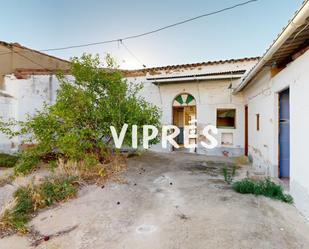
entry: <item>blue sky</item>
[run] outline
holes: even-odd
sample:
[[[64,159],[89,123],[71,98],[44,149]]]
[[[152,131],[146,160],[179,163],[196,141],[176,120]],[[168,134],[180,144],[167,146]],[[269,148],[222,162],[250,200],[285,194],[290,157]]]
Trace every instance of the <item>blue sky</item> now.
[[[1,2],[2,11],[0,17],[0,40],[11,42],[17,42],[23,45],[37,50],[49,48],[60,47],[119,38],[144,32],[192,17],[233,5],[245,0],[160,0],[153,1],[137,0],[84,0],[29,0],[25,1],[15,0]],[[147,67],[199,62],[203,61],[258,56],[262,54],[300,6],[303,0],[261,0],[214,16],[204,18],[145,37],[133,40],[126,41],[125,44]],[[94,53],[99,53],[102,58],[107,52],[114,56],[122,68],[140,68],[141,64],[122,47],[116,43],[112,44],[58,51],[48,53],[68,60],[71,56],[80,56],[83,52]]]

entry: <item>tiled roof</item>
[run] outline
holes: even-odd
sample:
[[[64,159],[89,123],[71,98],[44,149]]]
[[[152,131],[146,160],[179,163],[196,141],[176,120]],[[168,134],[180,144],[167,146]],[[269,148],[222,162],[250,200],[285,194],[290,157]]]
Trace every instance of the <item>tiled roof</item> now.
[[[247,58],[233,59],[222,60],[212,61],[208,61],[196,63],[169,65],[157,67],[148,68],[133,70],[121,70],[125,78],[126,77],[133,77],[144,76],[148,73],[150,75],[155,75],[160,74],[160,71],[178,70],[183,69],[192,69],[204,66],[212,65],[216,65],[229,63],[233,63],[251,61],[257,61],[260,57],[245,57]],[[46,54],[39,51],[28,48],[17,43],[8,43],[0,40],[0,44],[11,49],[14,48],[25,49],[23,50],[29,51],[58,60],[66,63],[70,63],[69,61],[61,59],[57,57]],[[13,72],[21,76],[22,78],[29,74],[49,74],[53,72],[53,70],[36,69],[18,68]]]
[[[170,65],[165,66],[148,68],[135,70],[122,70],[123,73],[125,77],[136,77],[146,75],[148,72],[151,76],[153,74],[157,74],[157,72],[164,70],[169,71],[167,70],[184,69],[189,69],[203,66],[214,65],[229,63],[233,63],[251,61],[255,61],[259,60],[260,57],[244,57],[246,58],[234,59],[222,60],[212,61],[208,61],[197,63],[186,64]]]
[[[2,41],[0,41],[0,45],[2,45],[11,49],[15,47],[16,48],[17,48],[30,51],[41,55],[44,56],[46,56],[57,60],[61,60],[60,61],[69,63],[69,61],[53,56],[45,53],[43,53],[37,50],[31,49],[27,47],[23,46],[18,43],[14,42],[16,43],[9,43]]]
[[[247,71],[245,70],[236,70],[232,71],[226,71],[210,73],[197,74],[191,75],[186,74],[186,75],[169,76],[155,77],[147,77],[147,80],[152,81],[168,80],[187,79],[193,78],[208,77],[213,77],[227,75],[231,77],[240,77]]]

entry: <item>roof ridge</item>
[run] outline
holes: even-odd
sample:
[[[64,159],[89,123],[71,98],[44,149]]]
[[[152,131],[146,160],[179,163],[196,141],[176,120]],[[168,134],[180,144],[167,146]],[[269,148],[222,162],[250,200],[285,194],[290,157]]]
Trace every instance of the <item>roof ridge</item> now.
[[[70,63],[70,61],[45,53],[41,52],[41,51],[26,47],[27,46],[24,46],[17,42],[13,42],[9,43],[4,41],[0,41],[0,45],[1,45],[12,48],[13,47],[19,48],[22,49],[28,50],[32,52],[37,53],[43,56],[45,56],[58,60],[68,63]]]

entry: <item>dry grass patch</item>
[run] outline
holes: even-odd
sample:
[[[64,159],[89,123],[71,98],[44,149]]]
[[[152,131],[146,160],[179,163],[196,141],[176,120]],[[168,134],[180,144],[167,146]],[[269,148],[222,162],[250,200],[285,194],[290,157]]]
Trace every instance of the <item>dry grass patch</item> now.
[[[101,184],[107,180],[107,179],[116,180],[120,181],[119,173],[124,171],[126,167],[126,158],[122,155],[116,155],[112,158],[106,163],[103,164],[96,161],[94,163],[90,163],[86,160],[77,162],[76,161],[59,159],[57,162],[57,166],[55,169],[55,174],[61,176],[68,176],[75,177],[78,181],[90,184]]]
[[[25,233],[28,231],[27,226],[28,221],[34,216],[35,212],[39,210],[57,203],[62,202],[74,197],[77,191],[77,186],[73,177],[67,177],[65,178],[56,178],[46,179],[42,184],[36,185],[30,184],[25,187],[19,187],[14,193],[14,200],[8,204],[3,209],[1,213],[0,222],[0,238],[8,233],[13,232]]]
[[[2,187],[6,185],[6,184],[10,184],[12,182],[13,178],[13,176],[9,176],[11,175],[7,176],[4,176],[0,177],[0,187]]]
[[[100,163],[94,158],[85,155],[85,160],[79,161],[79,162],[70,160],[58,159],[58,160],[53,169],[54,172],[52,177],[45,178],[43,182],[39,184],[32,183],[18,188],[14,193],[14,199],[4,207],[0,215],[0,237],[2,237],[16,232],[23,233],[29,232],[27,224],[30,219],[36,215],[37,211],[72,198],[76,195],[78,188],[81,184],[101,184],[107,180],[121,181],[119,174],[125,170],[126,166],[126,157],[122,155],[118,154],[109,157],[104,163]]]

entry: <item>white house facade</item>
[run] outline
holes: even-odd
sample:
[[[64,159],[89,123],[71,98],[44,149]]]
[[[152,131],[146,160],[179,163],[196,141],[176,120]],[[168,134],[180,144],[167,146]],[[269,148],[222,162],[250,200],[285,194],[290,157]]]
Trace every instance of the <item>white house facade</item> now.
[[[198,147],[189,151],[208,155],[229,156],[247,155],[256,169],[266,176],[279,177],[288,186],[297,206],[305,216],[309,219],[309,168],[307,156],[307,140],[309,140],[309,99],[309,4],[306,0],[299,10],[261,58],[248,58],[169,66],[128,71],[123,71],[125,78],[130,82],[143,84],[141,95],[160,108],[162,116],[161,125],[174,124],[181,128],[189,124],[196,124],[196,130],[197,138],[192,142],[197,142]],[[0,114],[4,119],[13,118],[19,120],[24,120],[27,114],[31,114],[42,107],[44,102],[52,104],[55,100],[58,83],[55,73],[56,69],[68,69],[68,62],[28,49],[27,58],[31,55],[31,61],[25,62],[13,51],[27,50],[19,45],[0,43],[0,49],[12,51],[11,62],[0,60],[0,71],[4,76],[0,81]],[[205,140],[201,132],[204,127],[209,124],[214,125],[219,129],[215,136],[219,144],[215,149],[207,150],[200,143]],[[20,144],[19,139],[11,140],[0,134],[0,150],[6,152],[16,152]],[[151,149],[168,152],[173,151],[172,147],[163,150],[159,144]],[[40,65],[44,64],[44,69],[37,66],[35,60],[40,60]],[[177,140],[179,144],[183,145],[183,137],[179,136]],[[8,62],[13,67],[7,67]],[[5,70],[1,70],[2,65]]]
[[[232,93],[234,87],[236,87],[245,73],[251,69],[257,62],[258,58],[243,58],[245,59],[207,62],[194,64],[177,65],[133,71],[126,73],[128,81],[134,83],[142,83],[144,87],[141,93],[148,101],[156,105],[160,108],[162,116],[162,125],[175,125],[181,129],[186,125],[192,124],[196,124],[197,141],[192,141],[192,143],[196,142],[199,146],[191,152],[203,153],[209,155],[217,155],[236,156],[244,154],[244,129],[243,125],[244,113],[244,100],[241,93],[236,95]],[[204,138],[202,131],[205,126],[210,124],[218,127],[218,132],[215,136],[219,144],[215,149],[206,150],[200,143]],[[152,147],[152,149],[163,151],[172,151],[174,148],[162,149],[160,145]],[[183,142],[183,138],[177,141],[182,148]]]

